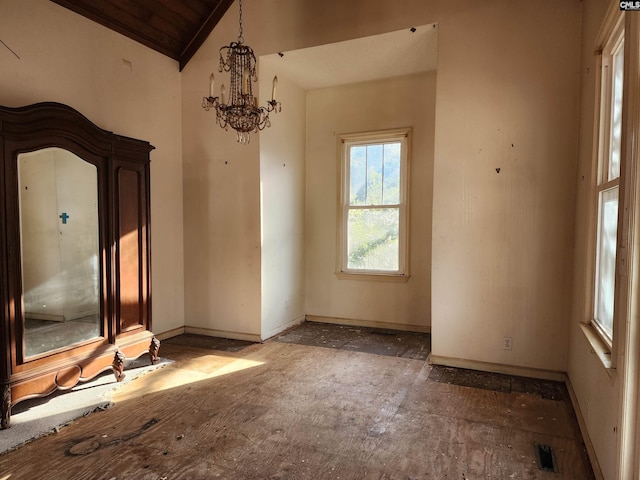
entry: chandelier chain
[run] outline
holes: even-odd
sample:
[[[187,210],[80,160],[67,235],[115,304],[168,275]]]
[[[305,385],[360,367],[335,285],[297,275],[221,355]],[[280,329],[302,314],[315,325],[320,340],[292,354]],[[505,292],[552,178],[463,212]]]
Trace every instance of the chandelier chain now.
[[[244,41],[243,35],[242,14],[242,0],[239,0],[239,32],[238,43],[243,43]]]

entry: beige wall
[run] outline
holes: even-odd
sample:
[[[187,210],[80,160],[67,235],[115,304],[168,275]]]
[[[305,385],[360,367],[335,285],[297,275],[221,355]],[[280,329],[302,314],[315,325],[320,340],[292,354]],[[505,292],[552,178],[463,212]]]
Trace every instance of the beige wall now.
[[[304,233],[305,221],[305,171],[306,97],[305,92],[280,74],[277,98],[285,107],[283,111],[271,114],[272,126],[267,134],[260,136],[261,234],[262,265],[261,270],[261,338],[266,339],[305,319],[304,293],[305,281]],[[262,93],[261,106],[271,97],[272,78],[276,74],[271,63],[260,60],[260,84]]]
[[[572,225],[576,149],[581,1],[575,0],[457,2],[410,0],[400,10],[392,0],[307,2],[292,0],[266,0],[244,4],[244,38],[258,56],[361,37],[436,22],[439,29],[439,59],[436,104],[433,241],[431,288],[433,349],[441,358],[453,358],[558,371],[566,370],[571,284]],[[233,5],[183,73],[184,150],[187,325],[258,335],[261,329],[259,155],[254,139],[249,147],[236,146],[233,136],[214,126],[213,114],[200,108],[210,71],[217,68],[218,48],[237,37],[237,4]],[[307,255],[307,313],[312,313],[331,286],[315,280],[316,265],[315,250]],[[413,298],[423,316],[413,321],[428,323],[428,279],[424,290]],[[318,232],[307,224],[306,247],[313,249],[313,238]],[[335,229],[333,218],[326,218],[326,223],[316,225],[323,233]],[[503,351],[503,336],[513,336],[513,351]],[[264,130],[257,142],[264,141],[276,133]],[[361,313],[351,310],[343,314],[355,318]],[[308,209],[307,219],[316,213]]]
[[[602,0],[586,0],[583,5],[583,29],[579,145],[578,165],[576,177],[576,201],[573,299],[570,332],[568,375],[576,395],[579,407],[596,453],[599,466],[606,480],[615,478],[619,437],[618,432],[619,392],[622,375],[607,371],[594,353],[578,322],[590,322],[592,315],[590,260],[593,254],[590,241],[589,216],[591,211],[590,198],[593,152],[593,138],[595,91],[597,71],[594,50],[596,37],[609,3]]]
[[[0,0],[0,28],[2,40],[18,54],[19,59],[0,44],[0,104],[15,107],[43,101],[54,101],[69,104],[102,128],[124,135],[149,141],[157,148],[151,153],[151,175],[153,318],[153,331],[161,332],[180,327],[184,324],[181,145],[180,76],[175,62],[61,7],[47,0]],[[131,69],[123,65],[123,59],[131,63]]]
[[[436,72],[309,91],[307,95],[307,155],[306,190],[307,194],[306,281],[306,314],[323,320],[366,324],[415,330],[426,330],[430,325],[431,298],[430,291],[431,228],[433,169],[433,141],[435,125]],[[410,279],[405,283],[340,279],[336,275],[338,176],[339,172],[337,135],[342,134],[408,127],[413,127],[410,164],[409,209]]]
[[[470,360],[483,368],[496,369],[501,365],[556,371],[566,371],[571,288],[576,149],[581,1],[503,2],[476,2],[472,8],[457,8],[457,13],[440,22],[434,181],[432,300],[433,354],[446,363]],[[512,337],[512,350],[503,349],[504,337]]]
[[[209,74],[214,71],[217,77],[216,92],[227,77],[217,73],[218,49],[237,37],[237,5],[234,5],[183,72],[184,164],[185,194],[185,264],[186,326],[188,331],[245,338],[266,338],[302,319],[306,313],[425,326],[429,324],[430,207],[424,208],[423,198],[431,197],[435,75],[422,82],[418,78],[395,84],[392,97],[413,108],[411,114],[399,113],[396,101],[383,102],[378,122],[371,121],[374,112],[370,110],[355,121],[340,123],[345,132],[365,128],[391,128],[416,122],[421,135],[414,135],[419,149],[415,170],[426,186],[416,189],[417,207],[415,214],[416,243],[413,251],[415,270],[409,283],[401,285],[355,283],[341,293],[332,270],[329,279],[336,309],[314,308],[326,299],[326,286],[321,284],[325,270],[308,272],[305,262],[327,262],[324,246],[308,251],[309,243],[299,243],[305,239],[304,198],[304,166],[300,162],[305,155],[304,134],[307,142],[319,140],[309,123],[315,117],[307,105],[300,106],[298,88],[281,76],[278,90],[283,96],[283,112],[272,116],[272,127],[254,136],[249,146],[237,145],[233,133],[225,132],[215,125],[215,114],[201,109],[202,96],[206,94]],[[262,17],[261,25],[305,22],[309,35],[319,26],[308,26],[307,12],[300,12],[300,2],[250,2],[244,6],[245,40],[259,55],[277,52],[266,48],[271,43],[298,48],[308,45],[304,40],[292,42],[286,28],[251,30],[251,23]],[[269,98],[272,73],[278,73],[277,61],[260,64],[263,93],[259,94],[261,105]],[[349,295],[355,293],[368,299],[381,299],[363,309],[364,301],[354,308]],[[372,103],[373,95],[385,95],[384,91],[370,88],[351,108],[360,102]],[[335,139],[330,135],[330,143],[324,146],[330,153],[329,167],[335,169]],[[335,225],[334,221],[325,232],[332,232],[330,249],[335,249]],[[428,114],[414,108],[424,95]],[[335,218],[335,197],[327,206]],[[320,292],[304,286],[311,279]],[[260,185],[261,197],[256,194],[255,185]],[[343,32],[333,40],[346,39]],[[330,259],[328,265],[333,269],[335,261]],[[335,175],[330,186],[335,189]]]
[[[216,125],[214,110],[207,112],[201,107],[203,95],[208,95],[209,75],[214,71],[219,78],[216,91],[223,82],[229,88],[228,77],[218,73],[219,47],[237,39],[237,6],[231,7],[218,26],[182,72],[183,160],[184,198],[185,280],[185,327],[192,332],[255,340],[261,338],[261,237],[260,208],[260,135],[252,134],[249,145],[237,144],[234,130],[226,132]]]
[[[201,109],[202,98],[207,92],[209,74],[218,68],[218,48],[236,39],[238,32],[238,11],[235,3],[182,73],[185,204],[185,281],[187,330],[213,334],[218,333],[239,338],[263,338],[275,332],[294,319],[296,310],[289,305],[299,301],[302,283],[281,282],[278,290],[270,281],[285,278],[281,275],[303,258],[297,239],[278,237],[295,248],[279,258],[275,255],[269,235],[277,231],[278,223],[270,212],[272,205],[285,200],[258,196],[261,174],[286,183],[284,188],[292,188],[291,180],[296,174],[276,174],[268,165],[277,165],[268,152],[282,140],[278,122],[290,127],[285,113],[289,107],[285,102],[282,113],[272,118],[273,127],[254,137],[249,147],[237,145],[233,134],[223,131],[215,125],[214,114]],[[430,23],[434,16],[420,1],[414,0],[409,10],[399,10],[392,1],[382,1],[373,7],[370,3],[334,1],[320,5],[294,0],[270,0],[243,4],[245,42],[253,47],[258,56],[334,42]],[[283,223],[293,235],[299,235],[304,227],[291,220]],[[337,9],[344,13],[343,22],[325,13]],[[427,301],[417,292],[411,302],[422,305]],[[419,307],[423,316],[418,322],[427,324],[428,308]],[[296,217],[298,211],[289,202],[286,212]],[[276,184],[262,186],[267,195]],[[428,259],[428,253],[421,250],[417,255]],[[429,294],[427,287],[423,293],[428,300]],[[301,272],[293,268],[294,277]],[[261,104],[267,99],[262,93]],[[269,291],[277,297],[266,296]]]

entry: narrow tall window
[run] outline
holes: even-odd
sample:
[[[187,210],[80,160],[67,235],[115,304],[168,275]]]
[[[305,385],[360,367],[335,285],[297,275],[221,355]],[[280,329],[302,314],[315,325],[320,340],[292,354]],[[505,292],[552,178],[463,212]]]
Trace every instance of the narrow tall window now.
[[[593,322],[597,329],[607,342],[611,345],[613,338],[616,261],[620,180],[622,117],[622,95],[624,63],[624,52],[623,31],[617,30],[612,36],[602,54],[602,67],[601,71],[599,144],[597,189],[597,231],[594,308]]]
[[[407,248],[407,223],[406,219],[407,203],[408,143],[409,129],[341,136],[341,202],[339,231],[340,245],[339,273],[392,275],[403,276],[408,275]]]

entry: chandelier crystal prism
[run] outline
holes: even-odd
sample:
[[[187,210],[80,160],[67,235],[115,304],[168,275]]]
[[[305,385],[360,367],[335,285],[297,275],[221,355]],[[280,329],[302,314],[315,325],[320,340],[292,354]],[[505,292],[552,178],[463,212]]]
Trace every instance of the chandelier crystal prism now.
[[[208,111],[215,108],[216,116],[216,122],[221,128],[228,130],[229,126],[237,132],[237,141],[242,144],[249,144],[251,132],[258,132],[271,125],[269,117],[270,112],[281,112],[281,103],[276,100],[277,76],[273,78],[271,100],[264,106],[258,107],[257,98],[253,94],[252,83],[257,82],[256,63],[256,58],[252,48],[244,44],[242,21],[242,0],[239,0],[239,35],[237,40],[219,49],[220,57],[219,72],[230,72],[229,93],[227,97],[224,83],[222,84],[219,97],[214,97],[215,77],[212,72],[209,81],[209,96],[203,98],[202,107]]]

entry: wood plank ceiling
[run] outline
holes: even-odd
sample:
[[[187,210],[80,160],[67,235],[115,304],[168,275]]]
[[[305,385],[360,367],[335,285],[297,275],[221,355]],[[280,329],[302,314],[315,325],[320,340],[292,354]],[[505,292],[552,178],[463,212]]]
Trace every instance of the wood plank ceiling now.
[[[173,59],[178,60],[180,72],[183,69],[231,5],[234,0],[50,0],[85,17],[134,40]]]

